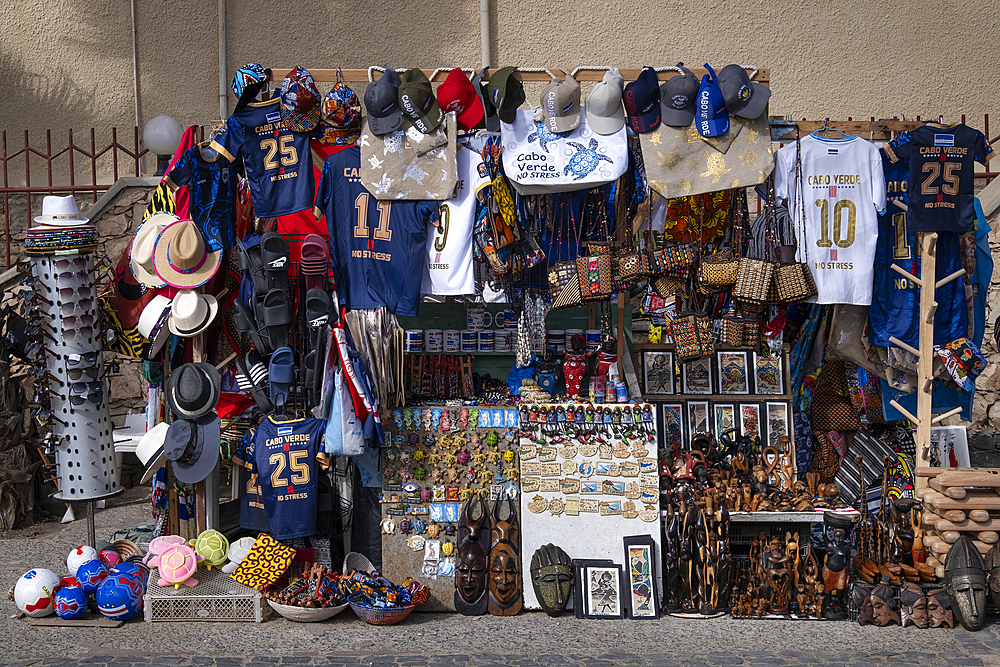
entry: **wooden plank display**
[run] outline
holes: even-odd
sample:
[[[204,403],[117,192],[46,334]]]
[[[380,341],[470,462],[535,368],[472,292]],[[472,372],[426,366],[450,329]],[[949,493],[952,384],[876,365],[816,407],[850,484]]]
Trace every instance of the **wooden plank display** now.
[[[345,82],[369,82],[369,69],[307,68],[316,82],[335,82],[339,73]],[[581,68],[573,75],[578,82],[600,82],[607,68]],[[516,70],[513,75],[518,80],[532,82],[548,82],[552,79],[547,71],[528,71]],[[444,81],[451,67],[444,67],[436,69],[420,68],[432,83],[439,83]],[[753,78],[754,82],[769,86],[770,80],[770,68],[761,68]],[[285,75],[295,69],[287,67],[272,67],[272,80],[277,81],[279,86]],[[638,68],[619,68],[625,82],[637,79],[642,70]],[[658,79],[664,81],[678,75],[673,69],[657,72]],[[552,75],[561,79],[565,78],[563,73],[554,66],[548,68]],[[708,71],[704,68],[689,68],[699,79]],[[381,72],[373,69],[370,77],[376,80],[381,77]],[[498,70],[490,67],[483,76],[487,78]],[[755,68],[747,67],[747,72],[752,74]],[[472,68],[466,67],[466,74]]]
[[[608,448],[602,453],[591,436],[586,442],[561,434],[562,442],[550,445],[535,442],[529,437],[521,437],[519,446],[522,493],[521,506],[521,557],[524,580],[524,608],[535,610],[541,608],[530,582],[530,565],[533,554],[539,547],[550,543],[560,547],[573,559],[610,560],[628,569],[624,554],[623,536],[649,535],[655,543],[655,557],[652,569],[655,573],[658,590],[662,590],[662,574],[660,564],[661,523],[659,516],[659,499],[656,442],[643,443],[642,448],[613,449],[622,440],[610,436],[610,429],[600,433]],[[648,512],[652,504],[651,522],[633,515],[625,507]],[[608,514],[609,508],[623,509],[624,513]],[[658,417],[650,405],[654,429]],[[645,500],[640,496],[643,488],[649,489]],[[557,489],[548,492],[541,488]],[[650,486],[639,486],[648,481]]]

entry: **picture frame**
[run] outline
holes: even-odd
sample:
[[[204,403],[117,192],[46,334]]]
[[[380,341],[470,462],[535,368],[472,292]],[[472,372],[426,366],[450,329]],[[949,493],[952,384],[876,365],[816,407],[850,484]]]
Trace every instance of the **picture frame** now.
[[[583,586],[585,613],[586,618],[593,619],[625,618],[628,598],[625,593],[622,566],[614,563],[607,565],[590,565],[583,568]]]
[[[720,351],[716,353],[717,362],[719,394],[734,395],[747,395],[751,393],[750,381],[748,367],[748,351]]]
[[[687,410],[688,428],[688,438],[692,437],[696,433],[711,433],[711,427],[708,401],[688,401],[686,405]]]
[[[784,367],[783,356],[762,357],[753,352],[753,371],[754,393],[760,395],[782,395],[786,393],[784,385]]]
[[[648,395],[671,395],[675,394],[674,369],[674,353],[670,351],[650,350],[644,350],[642,354],[643,360],[643,369],[644,393]]]
[[[710,356],[681,364],[682,384],[682,393],[686,395],[708,395],[712,394],[712,366]]]
[[[712,403],[712,426],[714,427],[713,434],[718,438],[731,429],[736,428],[741,431],[740,425],[737,420],[735,403]]]
[[[777,447],[780,451],[781,439],[782,436],[792,437],[790,426],[790,405],[786,402],[767,402],[765,405],[765,414],[767,437],[767,445]]]
[[[583,583],[585,568],[592,566],[614,566],[613,561],[605,559],[573,559],[575,579],[574,578],[573,608],[575,617],[581,619],[586,618],[586,607],[584,601],[584,588]]]
[[[739,408],[740,430],[743,435],[752,438],[759,438],[763,441],[765,435],[762,431],[760,411],[761,407],[760,403],[740,403]]]
[[[657,562],[656,543],[649,534],[642,535],[624,536],[623,541],[625,561],[626,588],[628,592],[628,607],[629,619],[657,619],[660,615],[660,597],[656,582]]]
[[[685,441],[685,432],[684,423],[685,411],[683,403],[665,403],[663,406],[662,430],[664,441],[663,446],[666,450],[671,451],[682,448]]]

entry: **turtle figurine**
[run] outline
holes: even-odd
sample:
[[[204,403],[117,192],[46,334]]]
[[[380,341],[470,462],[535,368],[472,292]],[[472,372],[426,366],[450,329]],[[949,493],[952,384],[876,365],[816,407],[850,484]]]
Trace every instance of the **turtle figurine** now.
[[[212,529],[207,529],[200,534],[192,544],[194,550],[203,560],[208,569],[211,570],[213,566],[219,568],[226,563],[229,546],[229,541],[223,534],[216,530]]]
[[[222,567],[223,572],[230,574],[235,571],[238,566],[253,547],[256,540],[252,537],[241,537],[235,542],[230,545],[228,552],[229,563]]]
[[[596,169],[600,161],[606,161],[613,164],[612,160],[606,156],[597,153],[598,141],[593,137],[587,147],[575,142],[566,141],[566,143],[577,151],[572,155],[568,164],[564,169],[564,175],[574,174],[573,180],[580,180],[584,178]]]
[[[193,576],[197,569],[197,563],[204,558],[199,555],[187,544],[174,544],[161,553],[159,559],[159,576],[158,585],[164,587],[171,585],[177,590],[183,582],[184,586],[192,587],[199,583]]]
[[[141,562],[152,567],[158,567],[161,554],[171,547],[180,544],[186,544],[185,538],[175,535],[159,536],[151,540],[147,553]]]

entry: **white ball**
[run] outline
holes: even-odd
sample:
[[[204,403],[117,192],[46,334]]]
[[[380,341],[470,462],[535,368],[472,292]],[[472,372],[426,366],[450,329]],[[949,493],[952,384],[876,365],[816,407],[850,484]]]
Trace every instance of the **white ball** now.
[[[60,577],[50,570],[38,568],[29,571],[22,576],[15,585],[14,594],[15,605],[28,616],[35,617],[43,617],[53,614],[55,610],[54,597],[60,583]]]
[[[71,577],[75,577],[78,569],[83,563],[99,558],[97,551],[93,548],[86,545],[75,547],[68,555],[66,561],[67,568]]]

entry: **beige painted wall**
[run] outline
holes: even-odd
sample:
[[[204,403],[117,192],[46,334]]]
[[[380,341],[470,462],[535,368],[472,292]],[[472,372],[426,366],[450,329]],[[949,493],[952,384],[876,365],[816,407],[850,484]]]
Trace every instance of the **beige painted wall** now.
[[[690,65],[740,63],[771,67],[774,94],[770,113],[804,117],[932,116],[968,114],[969,123],[981,128],[983,113],[994,111],[1000,62],[990,54],[991,38],[998,34],[997,2],[905,1],[877,5],[859,0],[828,2],[686,0],[650,5],[634,1],[539,2],[526,0],[491,0],[492,51],[494,65],[671,65],[680,59]],[[24,128],[36,132],[51,128],[59,140],[72,127],[78,135],[95,127],[109,138],[112,125],[127,130],[135,123],[129,0],[12,0],[0,15],[0,82],[6,94],[0,100],[0,128],[20,138]],[[251,60],[270,66],[361,67],[386,61],[395,66],[473,66],[479,64],[479,2],[468,0],[380,3],[339,0],[326,3],[228,0],[228,80],[237,66]],[[193,0],[137,0],[140,124],[159,114],[170,114],[186,125],[218,118],[217,3]]]

